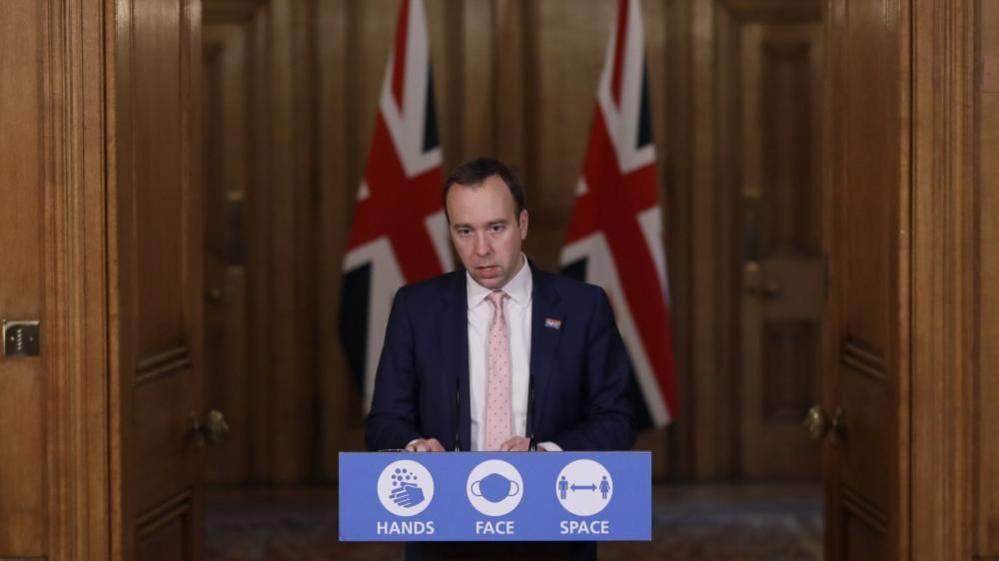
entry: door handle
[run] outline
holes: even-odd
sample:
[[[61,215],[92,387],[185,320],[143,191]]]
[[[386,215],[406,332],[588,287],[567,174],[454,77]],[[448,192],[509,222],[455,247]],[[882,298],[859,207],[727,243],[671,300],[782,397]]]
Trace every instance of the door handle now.
[[[752,260],[745,264],[744,269],[746,284],[746,292],[752,296],[758,297],[764,300],[773,300],[779,298],[782,294],[780,286],[773,282],[766,280],[761,266],[758,261]]]
[[[815,404],[808,412],[803,422],[803,424],[811,439],[819,440],[832,433],[834,438],[844,435],[846,430],[844,414],[842,408],[837,408],[832,416],[821,406]]]
[[[208,412],[207,421],[203,425],[196,415],[191,414],[188,430],[190,437],[198,448],[202,448],[206,445],[215,445],[223,441],[230,431],[230,429],[223,413],[217,410],[213,409]]]

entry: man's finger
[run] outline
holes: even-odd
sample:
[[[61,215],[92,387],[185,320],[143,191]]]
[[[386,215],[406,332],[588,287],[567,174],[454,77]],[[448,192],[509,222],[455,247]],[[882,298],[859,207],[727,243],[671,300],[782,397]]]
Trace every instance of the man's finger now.
[[[437,439],[430,438],[432,439],[423,439],[417,440],[407,445],[406,450],[412,452],[444,451],[444,449]]]
[[[499,448],[500,451],[523,451],[527,450],[527,441],[524,437],[514,436],[502,443]]]

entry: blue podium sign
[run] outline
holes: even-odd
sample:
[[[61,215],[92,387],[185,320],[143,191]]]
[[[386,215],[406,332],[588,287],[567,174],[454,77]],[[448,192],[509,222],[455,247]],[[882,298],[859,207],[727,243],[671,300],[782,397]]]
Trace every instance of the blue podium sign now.
[[[476,452],[408,453],[340,453],[339,524],[340,541],[651,541],[651,452],[550,452],[524,453]]]

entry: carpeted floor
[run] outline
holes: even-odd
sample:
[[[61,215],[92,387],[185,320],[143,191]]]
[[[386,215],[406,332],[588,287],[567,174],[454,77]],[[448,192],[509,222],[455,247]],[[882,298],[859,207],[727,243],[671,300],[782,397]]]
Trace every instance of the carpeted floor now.
[[[819,488],[791,485],[733,485],[729,486],[658,486],[655,490],[652,542],[631,543],[623,542],[600,544],[598,557],[603,561],[820,561],[822,557],[822,502]],[[328,490],[230,491],[211,493],[206,509],[206,561],[396,561],[402,559],[402,546],[397,544],[339,542],[337,526],[336,491]]]

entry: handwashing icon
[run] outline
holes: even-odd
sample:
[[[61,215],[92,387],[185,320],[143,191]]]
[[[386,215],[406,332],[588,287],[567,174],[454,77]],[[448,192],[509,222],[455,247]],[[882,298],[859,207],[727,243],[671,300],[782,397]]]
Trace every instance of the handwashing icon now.
[[[513,496],[517,495],[520,491],[520,486],[517,482],[507,478],[498,473],[494,473],[472,483],[471,488],[471,493],[478,497],[482,497],[491,502],[496,503]]]

